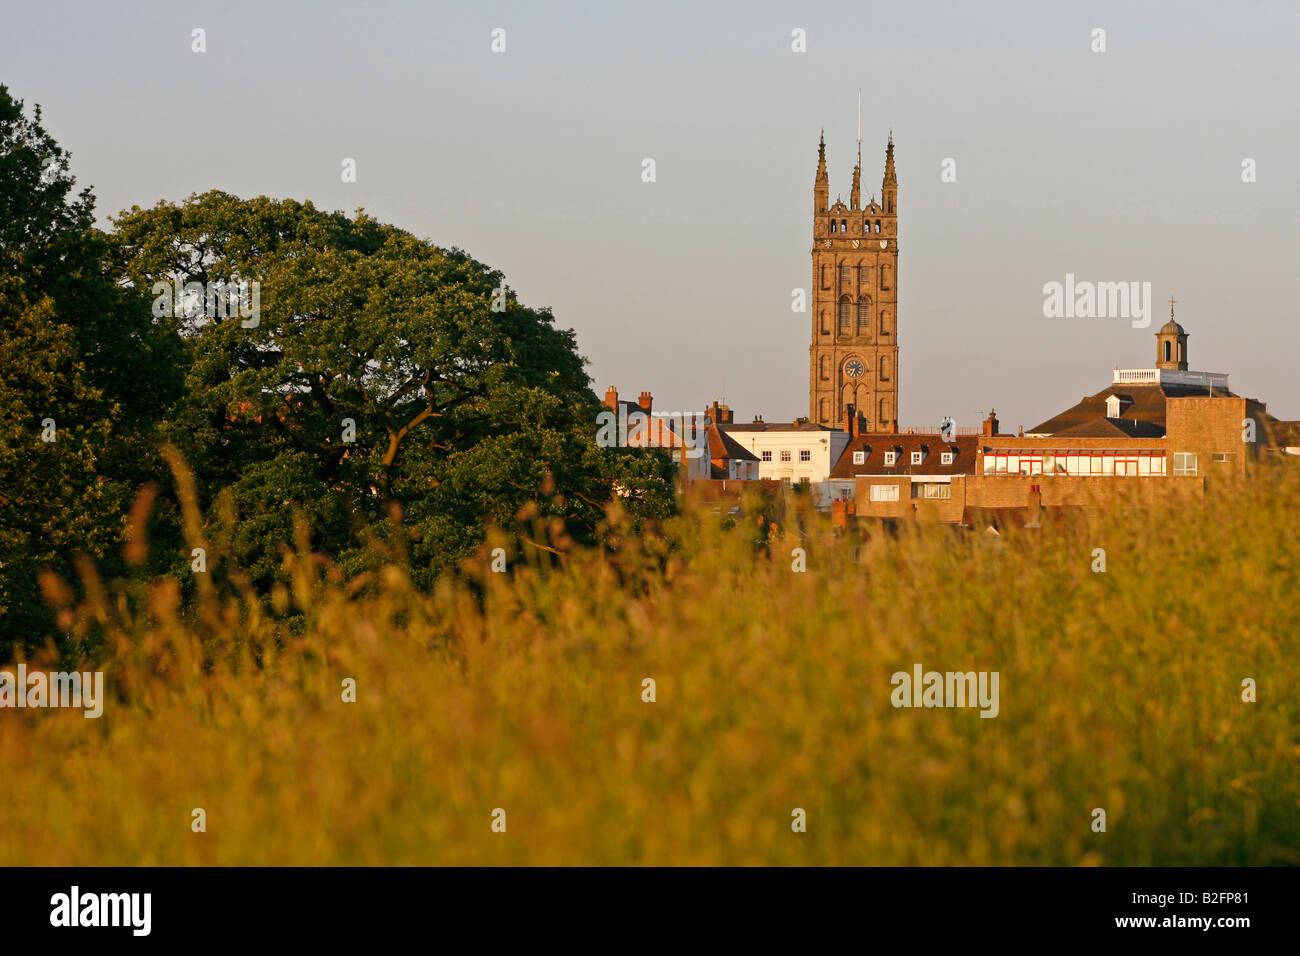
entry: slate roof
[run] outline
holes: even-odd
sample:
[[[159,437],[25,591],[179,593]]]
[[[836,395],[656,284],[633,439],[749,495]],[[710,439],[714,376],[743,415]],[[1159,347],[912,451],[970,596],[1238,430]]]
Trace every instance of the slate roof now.
[[[1026,429],[1026,434],[1045,434],[1053,437],[1081,425],[1110,421],[1116,424],[1116,437],[1163,437],[1166,427],[1166,399],[1172,397],[1209,397],[1211,392],[1208,386],[1192,385],[1114,383],[1101,391],[1083,398],[1076,405],[1031,429]],[[1106,401],[1112,395],[1119,396],[1123,402],[1120,419],[1108,419]],[[1214,397],[1239,397],[1227,389],[1216,387],[1212,390]],[[1097,435],[1091,435],[1070,431],[1074,437],[1112,437],[1103,428]],[[1133,430],[1122,422],[1141,423],[1142,430]]]
[[[1160,438],[1165,436],[1165,428],[1155,422],[1149,421],[1135,421],[1129,418],[1103,419],[1087,421],[1053,433],[1052,437],[1097,438]]]

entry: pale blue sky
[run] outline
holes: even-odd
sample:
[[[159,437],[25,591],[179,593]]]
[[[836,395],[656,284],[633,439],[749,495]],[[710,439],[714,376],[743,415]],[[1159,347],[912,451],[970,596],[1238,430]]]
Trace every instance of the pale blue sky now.
[[[995,405],[1004,426],[1033,425],[1108,383],[1112,366],[1148,366],[1171,291],[1178,299],[1193,367],[1230,373],[1234,391],[1264,400],[1278,417],[1300,418],[1300,336],[1295,327],[1300,245],[1300,6],[1287,3],[726,3],[68,2],[6,0],[0,15],[0,78],[18,98],[44,106],[48,128],[71,150],[78,182],[94,186],[101,215],[209,189],[312,200],[321,207],[368,212],[502,269],[524,303],[553,307],[559,324],[576,329],[597,390],[653,391],[659,409],[695,409],[724,396],[745,422],[758,412],[770,421],[807,414],[808,316],[790,312],[790,289],[810,285],[811,194],[819,128],[826,127],[832,194],[849,192],[858,87],[863,87],[864,194],[878,190],[888,129],[895,133],[900,194],[900,420],[932,424],[945,414],[972,425]],[[1082,279],[1151,281],[1158,304],[1152,329],[1134,330],[1126,320],[1045,320],[1041,286],[1072,272]],[[357,158],[358,182],[340,182],[342,158]],[[207,30],[207,54],[190,53],[192,28]],[[1092,28],[1107,29],[1107,53],[1090,52]],[[1241,183],[1242,158],[1257,159],[1258,182]],[[957,183],[939,181],[943,158],[957,159]],[[790,52],[793,28],[807,30],[807,54]],[[507,53],[490,52],[492,28],[506,29]],[[642,158],[656,159],[658,182],[641,182]]]

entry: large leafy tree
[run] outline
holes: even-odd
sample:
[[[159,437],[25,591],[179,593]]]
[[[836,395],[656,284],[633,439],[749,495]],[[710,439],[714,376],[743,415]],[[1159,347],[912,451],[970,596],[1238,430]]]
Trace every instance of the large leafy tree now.
[[[170,323],[185,350],[185,397],[171,413],[165,432],[195,469],[211,541],[263,584],[276,574],[281,546],[292,539],[293,511],[307,513],[315,546],[355,570],[383,553],[384,535],[401,534],[386,546],[404,551],[424,580],[473,551],[491,525],[516,533],[531,548],[562,550],[569,539],[592,540],[616,486],[639,515],[662,514],[672,504],[666,459],[597,448],[594,441],[597,403],[571,331],[557,329],[549,311],[526,308],[505,288],[502,276],[458,250],[445,250],[368,216],[321,212],[308,203],[239,198],[213,191],[185,201],[129,210],[114,220],[122,284],[157,295],[155,318]],[[221,295],[242,288],[242,312]]]
[[[151,321],[146,301],[113,281],[107,238],[93,227],[93,196],[88,188],[76,192],[68,155],[44,128],[39,106],[30,113],[0,85],[0,320],[5,332],[0,337],[0,658],[12,641],[36,645],[57,632],[39,592],[38,575],[45,567],[70,577],[72,560],[79,551],[116,565],[125,503],[152,470],[150,430],[162,407],[176,396],[180,381],[172,372],[174,335]]]

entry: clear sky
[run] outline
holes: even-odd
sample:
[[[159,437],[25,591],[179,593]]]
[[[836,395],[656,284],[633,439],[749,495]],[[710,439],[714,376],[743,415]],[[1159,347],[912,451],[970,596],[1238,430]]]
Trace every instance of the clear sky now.
[[[598,391],[654,392],[657,409],[696,409],[725,397],[743,422],[760,413],[770,421],[807,414],[809,315],[791,313],[791,289],[810,286],[811,203],[818,131],[825,126],[832,195],[848,192],[855,145],[857,88],[863,88],[864,195],[879,191],[887,131],[894,129],[899,185],[900,416],[903,425],[937,422],[944,414],[972,426],[995,405],[1004,427],[1031,426],[1109,383],[1112,367],[1148,367],[1173,293],[1193,368],[1229,372],[1234,391],[1264,400],[1279,418],[1300,418],[1300,261],[1300,5],[1292,3],[634,2],[73,2],[5,0],[0,8],[0,78],[18,98],[43,105],[48,129],[72,152],[75,175],[96,190],[101,216],[210,189],[313,201],[322,208],[367,212],[501,269],[526,305],[553,307],[559,325],[575,329]],[[1151,329],[1134,329],[1126,319],[1044,319],[1042,286],[1070,274],[1098,281],[1151,281],[1157,303]],[[344,157],[357,160],[357,183],[340,181]],[[205,29],[207,53],[191,53],[192,29]],[[806,30],[807,53],[791,52],[793,29]],[[642,183],[643,158],[656,160],[657,182]],[[940,181],[944,159],[956,159],[957,182]],[[1256,160],[1257,182],[1242,183],[1243,159]],[[492,29],[505,29],[506,52],[492,53]],[[1106,30],[1106,53],[1091,51],[1096,27]]]

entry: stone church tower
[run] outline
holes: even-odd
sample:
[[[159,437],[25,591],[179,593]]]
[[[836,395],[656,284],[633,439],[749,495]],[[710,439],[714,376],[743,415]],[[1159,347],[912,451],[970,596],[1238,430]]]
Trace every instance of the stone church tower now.
[[[831,206],[823,131],[814,190],[812,330],[810,352],[810,418],[813,423],[844,428],[852,414],[858,431],[891,431],[898,419],[897,245],[897,189],[892,132],[888,143],[880,200],[872,196],[864,206],[861,200],[861,146],[847,206],[839,197]]]

